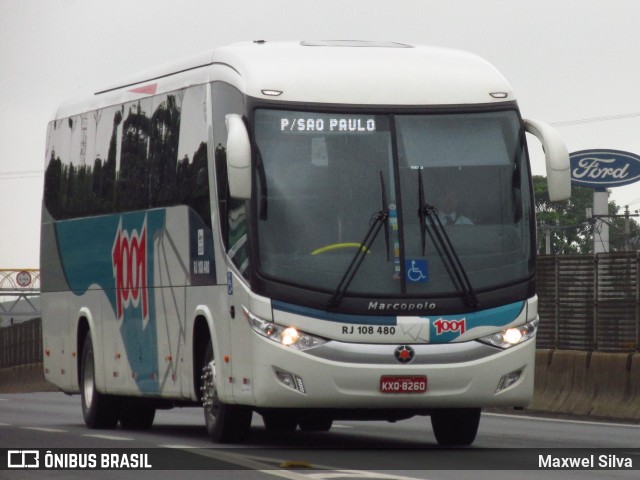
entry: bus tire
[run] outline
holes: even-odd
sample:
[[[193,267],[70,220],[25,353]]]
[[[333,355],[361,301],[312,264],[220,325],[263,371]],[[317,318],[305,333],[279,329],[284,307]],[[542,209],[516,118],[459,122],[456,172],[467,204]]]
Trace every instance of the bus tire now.
[[[155,417],[156,409],[154,405],[149,400],[136,398],[132,398],[124,400],[120,414],[120,423],[123,429],[130,430],[146,430],[151,428]]]
[[[431,422],[434,434],[439,444],[445,446],[467,446],[472,444],[475,439],[478,430],[481,413],[481,408],[448,408],[434,411],[431,415]]]
[[[261,412],[264,424],[266,429],[271,432],[291,432],[295,431],[298,425],[298,418],[289,413],[287,410],[273,409],[275,410],[268,410]]]
[[[299,422],[299,426],[302,431],[311,432],[328,432],[331,428],[333,423],[333,419],[329,417],[321,416],[306,416],[301,418]]]
[[[213,442],[220,443],[239,443],[244,441],[249,434],[253,411],[248,407],[223,403],[218,397],[216,387],[216,370],[215,359],[212,345],[209,341],[201,370],[202,374],[201,399],[203,403],[207,433]]]
[[[118,422],[120,411],[118,398],[98,392],[95,381],[95,364],[94,353],[91,336],[91,332],[88,332],[85,338],[81,354],[80,375],[80,387],[83,415],[85,423],[89,428],[96,429],[112,429],[116,427]]]

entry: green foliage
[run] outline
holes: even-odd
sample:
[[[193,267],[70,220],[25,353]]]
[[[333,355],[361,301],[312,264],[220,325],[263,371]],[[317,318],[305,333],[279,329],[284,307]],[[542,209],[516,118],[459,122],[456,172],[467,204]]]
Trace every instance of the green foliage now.
[[[538,253],[545,253],[545,238],[547,229],[551,230],[551,253],[558,254],[584,254],[593,252],[593,219],[587,219],[587,208],[593,208],[593,189],[585,187],[573,186],[571,199],[565,201],[552,203],[549,199],[546,176],[533,176],[536,215],[538,228]],[[637,240],[640,236],[640,225],[635,221],[630,221],[631,235],[625,235],[625,219],[621,217],[609,218],[610,251],[617,251],[626,250],[628,245],[638,248]],[[609,204],[609,213],[614,216],[623,214],[619,206],[612,200]]]

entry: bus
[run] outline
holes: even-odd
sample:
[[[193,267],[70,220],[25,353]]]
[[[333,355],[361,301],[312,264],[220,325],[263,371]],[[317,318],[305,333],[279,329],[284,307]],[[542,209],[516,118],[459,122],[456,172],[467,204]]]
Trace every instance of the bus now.
[[[570,197],[568,151],[554,128],[521,117],[513,90],[493,66],[475,55],[455,50],[388,42],[341,41],[253,42],[230,45],[150,70],[62,104],[48,126],[41,237],[41,279],[45,378],[67,394],[80,394],[84,421],[89,428],[150,429],[157,409],[185,406],[203,407],[206,430],[214,442],[242,442],[249,434],[254,413],[261,415],[267,431],[329,431],[336,420],[399,420],[428,415],[438,444],[467,446],[475,440],[483,407],[523,407],[532,399],[537,309],[535,286],[535,217],[526,132],[538,138],[544,149],[551,200]]]

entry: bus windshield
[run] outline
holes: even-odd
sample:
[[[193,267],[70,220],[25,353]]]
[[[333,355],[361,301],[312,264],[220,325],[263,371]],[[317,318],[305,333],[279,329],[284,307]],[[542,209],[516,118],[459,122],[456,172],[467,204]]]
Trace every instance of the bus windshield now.
[[[426,296],[460,296],[465,294],[439,233],[443,232],[473,290],[485,291],[528,280],[533,274],[532,222],[533,218],[524,136],[516,110],[479,112],[354,114],[262,109],[255,112],[256,172],[257,273],[267,279],[332,294],[339,286],[359,250],[362,257],[352,274],[346,295],[411,297]]]

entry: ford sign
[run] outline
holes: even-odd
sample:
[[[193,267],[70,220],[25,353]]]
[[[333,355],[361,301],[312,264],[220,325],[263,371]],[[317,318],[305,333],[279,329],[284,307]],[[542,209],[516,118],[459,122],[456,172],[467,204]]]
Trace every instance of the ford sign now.
[[[594,188],[616,187],[631,184],[640,180],[640,156],[629,152],[605,149],[594,149],[575,152],[570,154],[572,184]]]

